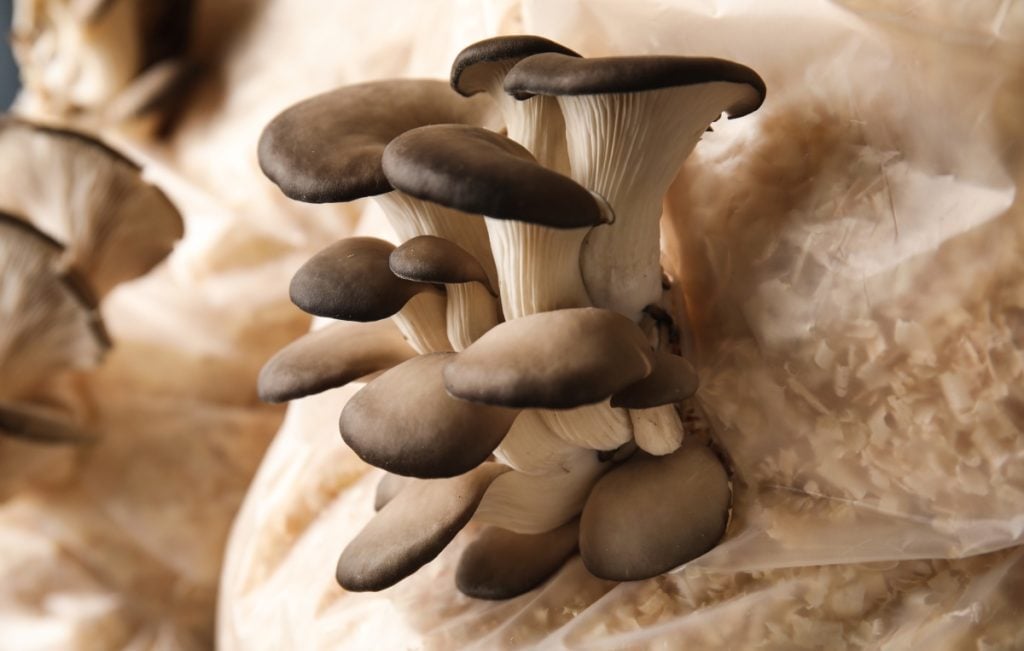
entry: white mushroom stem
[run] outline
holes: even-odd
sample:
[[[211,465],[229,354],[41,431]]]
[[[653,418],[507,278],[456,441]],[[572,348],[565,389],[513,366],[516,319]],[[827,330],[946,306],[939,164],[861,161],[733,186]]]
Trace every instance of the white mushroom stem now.
[[[582,247],[582,273],[589,296],[596,306],[612,309],[637,320],[646,305],[656,302],[661,294],[659,221],[663,196],[687,155],[692,151],[709,124],[719,117],[724,109],[749,94],[749,86],[722,82],[701,84],[633,93],[567,96],[558,98],[566,124],[569,155],[573,178],[608,201],[615,214],[615,223],[591,229]]]
[[[492,285],[497,286],[498,275],[491,254],[487,231],[478,217],[447,208],[435,203],[421,200],[397,190],[374,197],[402,243],[422,235],[433,235],[454,242],[476,258],[486,273]],[[450,341],[445,348],[435,348],[435,350],[461,350],[499,321],[493,297],[486,290],[447,284],[448,298],[446,330]],[[478,283],[468,283],[478,287]]]
[[[507,320],[545,311],[586,306],[590,304],[580,271],[581,246],[588,229],[583,228],[563,230],[516,221],[486,218],[485,222],[497,271],[503,314]]]
[[[542,421],[561,439],[574,445],[592,450],[613,450],[630,441],[633,437],[632,425],[627,411],[619,408],[612,408],[607,401],[566,410],[539,410]]]
[[[405,304],[401,310],[392,317],[397,326],[412,348],[422,354],[434,352],[450,352],[452,348],[447,336],[446,315],[446,297],[442,292],[424,291],[416,295]]]
[[[462,351],[500,321],[497,302],[488,289],[478,282],[446,284],[447,298],[447,334],[449,342],[455,351]]]
[[[571,461],[579,452],[579,448],[557,436],[545,423],[538,410],[523,410],[519,415],[501,443],[494,453],[498,460],[525,474],[545,474],[564,469],[570,466]]]
[[[568,460],[566,468],[542,475],[531,475],[514,471],[506,473],[494,481],[487,490],[474,516],[477,522],[498,526],[518,533],[533,534],[546,532],[564,524],[580,513],[592,486],[610,464],[600,463],[595,452],[579,449],[574,457]]]
[[[556,97],[535,96],[523,101],[517,100],[504,91],[504,80],[507,73],[517,61],[509,61],[505,65],[495,66],[494,74],[487,86],[487,92],[496,101],[506,125],[508,137],[522,145],[544,166],[568,176],[570,168],[566,140],[564,119]]]
[[[648,409],[634,410],[628,410],[637,446],[650,454],[658,456],[669,454],[676,450],[681,446],[685,433],[684,426],[674,405],[669,404]]]

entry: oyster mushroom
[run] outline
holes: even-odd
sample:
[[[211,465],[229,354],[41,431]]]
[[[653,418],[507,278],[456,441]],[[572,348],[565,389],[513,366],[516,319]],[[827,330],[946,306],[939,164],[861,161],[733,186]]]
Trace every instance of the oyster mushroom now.
[[[0,175],[5,180],[0,186],[0,210],[24,219],[66,247],[62,255],[61,266],[78,271],[98,297],[102,298],[117,284],[144,274],[165,258],[184,231],[179,212],[161,191],[143,180],[138,166],[97,140],[75,132],[37,126],[9,116],[0,118]]]
[[[390,254],[389,263],[392,272],[398,277],[417,282],[444,284],[448,300],[446,318],[448,339],[455,351],[461,351],[500,321],[499,308],[496,300],[497,292],[491,286],[485,270],[477,259],[453,242],[433,236],[425,235],[409,239]]]
[[[83,281],[73,279],[74,272],[59,272],[59,263],[64,252],[59,244],[21,219],[0,214],[0,320],[3,324],[0,335],[0,399],[17,400],[28,396],[48,378],[65,369],[86,368],[96,365],[111,344]]]
[[[580,523],[580,552],[587,570],[601,578],[623,581],[645,579],[666,572],[707,552],[719,541],[725,532],[731,495],[728,477],[720,461],[708,447],[695,439],[688,439],[680,448],[668,456],[654,457],[638,454],[607,473],[596,482],[584,506]]]
[[[580,56],[575,52],[549,39],[531,35],[510,35],[482,40],[463,49],[453,61],[450,78],[452,88],[467,97],[484,92],[497,103],[506,124],[508,137],[526,148],[542,165],[562,173],[569,173],[569,166],[565,138],[565,125],[557,101],[553,98],[539,96],[518,102],[504,92],[504,78],[508,71],[523,58],[545,52],[555,52],[568,56]]]
[[[465,474],[449,478],[412,481],[381,509],[367,525],[346,547],[339,558],[336,574],[337,582],[348,591],[366,591],[381,590],[402,580],[436,557],[471,519],[484,493],[494,480],[509,470],[505,466],[493,463],[486,463]]]
[[[496,527],[487,527],[461,554],[456,572],[456,584],[459,590],[468,596],[480,599],[500,600],[512,598],[536,588],[561,568],[577,549],[579,522],[575,519],[558,528],[539,534],[520,534]]]
[[[258,380],[258,391],[261,401],[272,403],[284,402],[342,386],[357,379],[395,366],[416,354],[408,345],[392,320],[364,323],[336,323],[306,334],[277,352],[261,369]]]
[[[445,389],[440,372],[452,354],[436,353],[414,357],[377,377],[352,397],[342,411],[339,426],[343,439],[360,457],[372,465],[400,475],[425,478],[450,477],[466,472],[484,462],[506,434],[516,417],[516,410],[468,402],[451,397]]]
[[[540,166],[526,149],[498,133],[461,125],[435,125],[413,129],[394,139],[385,150],[382,161],[385,175],[396,188],[411,196],[468,213],[483,214],[497,272],[504,318],[513,319],[537,312],[590,305],[579,271],[580,246],[587,228],[612,219],[602,201],[565,176]]]
[[[389,266],[389,257],[395,246],[383,240],[366,237],[353,237],[340,240],[314,255],[293,276],[289,291],[291,299],[301,310],[314,315],[349,321],[370,322],[393,316],[396,324],[413,347],[420,352],[433,352],[451,350],[446,331],[445,319],[446,301],[444,292],[430,284],[411,282],[393,274]]]
[[[648,375],[653,368],[653,352],[639,327],[625,317],[612,311],[593,308],[575,308],[539,313],[500,324],[463,351],[453,356],[444,369],[445,386],[453,395],[466,400],[510,407],[564,409],[599,402]]]
[[[521,60],[506,74],[504,89],[515,98],[525,100],[539,95],[557,98],[564,117],[572,177],[609,202],[617,222],[591,230],[583,244],[581,263],[585,287],[594,304],[639,320],[644,307],[657,301],[661,294],[659,218],[662,198],[681,165],[709,125],[725,111],[733,118],[755,111],[764,99],[765,87],[760,77],[746,66],[718,59],[667,56],[582,58],[544,52]]]

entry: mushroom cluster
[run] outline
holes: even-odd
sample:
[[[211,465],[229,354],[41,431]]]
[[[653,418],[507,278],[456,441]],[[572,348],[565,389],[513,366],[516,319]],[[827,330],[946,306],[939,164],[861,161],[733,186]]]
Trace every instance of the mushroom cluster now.
[[[142,179],[139,167],[106,145],[84,134],[39,126],[11,116],[0,117],[0,238],[0,400],[0,435],[51,443],[90,441],[91,436],[76,416],[46,397],[45,384],[62,371],[94,367],[111,345],[97,306],[104,296],[118,284],[146,273],[167,255],[184,230],[179,213],[162,192]]]
[[[371,196],[380,204],[401,245],[367,237],[346,238],[320,251],[295,273],[289,291],[294,304],[311,314],[345,321],[308,334],[280,351],[263,367],[259,384],[262,399],[278,403],[372,376],[343,408],[339,425],[343,439],[363,460],[388,472],[377,488],[376,515],[340,555],[336,579],[347,590],[379,590],[395,584],[434,558],[470,520],[487,526],[461,556],[455,583],[467,596],[492,599],[510,598],[541,584],[578,549],[589,572],[606,579],[633,580],[656,576],[708,552],[725,533],[731,501],[730,479],[722,461],[702,437],[686,435],[679,405],[697,391],[697,373],[682,353],[665,294],[669,282],[661,272],[659,223],[662,195],[701,136],[720,115],[741,116],[759,108],[766,90],[760,77],[744,65],[716,59],[661,56],[586,58],[543,37],[515,36],[489,39],[464,48],[453,63],[450,84],[431,80],[380,81],[344,87],[289,107],[267,126],[259,142],[260,166],[288,197],[307,202],[342,202]]]

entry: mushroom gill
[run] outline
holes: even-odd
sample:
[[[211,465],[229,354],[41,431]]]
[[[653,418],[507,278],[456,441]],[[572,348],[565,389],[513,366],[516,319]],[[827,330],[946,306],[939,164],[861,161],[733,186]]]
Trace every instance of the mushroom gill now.
[[[415,345],[421,354],[401,361],[386,357],[394,344],[338,343],[335,356],[312,362],[317,347],[297,344],[266,367],[270,378],[286,361],[295,377],[281,386],[320,386],[388,367],[345,405],[338,424],[344,440],[363,460],[390,473],[380,482],[375,500],[379,513],[340,555],[337,578],[347,590],[379,590],[404,578],[437,555],[471,519],[488,526],[462,554],[456,586],[471,597],[510,598],[543,583],[579,546],[587,569],[603,579],[634,580],[663,573],[708,551],[724,535],[731,495],[728,471],[702,435],[687,436],[679,405],[697,393],[698,377],[663,306],[658,224],[662,194],[705,128],[725,110],[735,117],[758,108],[765,91],[759,77],[744,66],[718,60],[653,57],[590,60],[540,37],[515,36],[484,40],[463,50],[452,65],[451,86],[462,95],[495,99],[508,126],[507,136],[481,128],[487,105],[451,103],[435,84],[416,80],[367,83],[303,102],[275,118],[260,140],[262,169],[289,195],[306,201],[340,201],[379,195],[402,242],[399,247],[365,237],[345,240],[316,255],[293,279],[292,297],[304,310],[335,318],[366,321],[388,317],[421,296],[447,296],[446,347]],[[306,376],[295,369],[303,363],[317,368]]]

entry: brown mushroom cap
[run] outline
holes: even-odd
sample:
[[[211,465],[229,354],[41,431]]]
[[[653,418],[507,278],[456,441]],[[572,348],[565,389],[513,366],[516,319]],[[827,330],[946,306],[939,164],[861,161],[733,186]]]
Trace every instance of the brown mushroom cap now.
[[[293,276],[289,289],[291,300],[303,311],[315,315],[350,321],[375,321],[394,315],[414,296],[423,291],[437,291],[430,286],[401,279],[392,273],[389,266],[389,257],[395,246],[390,243],[376,238],[364,237],[352,237],[338,241],[314,255]]]
[[[82,273],[95,293],[102,298],[116,284],[146,273],[167,256],[183,232],[182,220],[177,210],[160,190],[144,181],[137,165],[101,142],[79,133],[34,125],[6,115],[0,119],[0,184],[0,210],[24,219],[66,247],[63,264]]]
[[[468,522],[490,483],[509,469],[501,464],[486,463],[465,474],[451,478],[413,481],[381,509],[361,532],[350,542],[339,558],[336,575],[338,583],[345,589],[353,592],[382,590],[410,575],[438,555]]]
[[[82,293],[84,282],[58,271],[62,247],[26,222],[0,213],[0,320],[5,325],[0,330],[0,397],[10,399],[25,396],[49,376],[70,368],[86,368],[96,365],[111,344],[91,297]]]
[[[478,260],[457,244],[444,238],[428,235],[423,235],[408,240],[392,251],[389,260],[390,269],[398,277],[417,282],[443,284],[459,284],[471,282],[479,282],[493,294],[497,294],[491,286],[486,272]]]
[[[468,213],[532,223],[555,228],[591,227],[611,221],[610,212],[594,195],[571,179],[539,164],[525,148],[502,135],[483,129],[462,125],[432,125],[411,130],[394,139],[385,149],[382,160],[383,170],[394,187],[410,195]]]
[[[392,188],[381,169],[381,156],[385,147],[392,139],[410,129],[429,124],[455,123],[497,127],[499,123],[492,103],[485,97],[467,99],[459,96],[442,80],[396,79],[352,85],[319,95],[290,107],[273,119],[263,131],[258,146],[259,163],[264,173],[290,198],[311,203],[342,202],[389,192]]]
[[[534,314],[500,324],[453,358],[444,368],[445,385],[452,394],[465,400],[508,407],[564,409],[601,401],[646,376],[652,371],[653,353],[641,330],[629,319],[615,312],[594,308],[574,308]]]
[[[95,440],[94,435],[53,410],[31,405],[10,403],[0,401],[0,436],[4,435],[39,443],[53,444],[84,443]]]
[[[339,426],[343,439],[366,462],[396,474],[426,478],[454,476],[465,472],[485,461],[505,436],[519,412],[515,410],[458,400],[447,393],[442,378],[442,369],[453,353],[435,353],[415,357],[382,374],[353,396],[342,411]]]
[[[539,534],[519,534],[497,527],[488,527],[462,552],[456,572],[456,584],[459,590],[468,596],[480,599],[502,600],[516,597],[537,587],[560,569],[565,562],[576,551],[579,528],[579,519],[574,520],[554,530]]]
[[[646,409],[679,402],[684,399],[690,397],[698,390],[699,378],[691,363],[683,357],[662,351],[657,351],[654,356],[654,366],[650,375],[634,384],[629,386],[613,395],[611,399],[611,406],[632,409]]]
[[[532,35],[510,35],[495,37],[479,41],[465,48],[456,56],[451,69],[450,82],[452,89],[467,97],[488,90],[488,83],[497,67],[507,67],[526,57],[545,52],[555,52],[570,56],[581,56],[574,51],[546,38]]]
[[[645,579],[661,574],[702,555],[716,545],[725,532],[731,496],[728,476],[720,460],[705,444],[690,438],[675,453],[658,457],[637,454],[599,479],[593,488],[582,512],[580,530],[580,550],[585,565],[592,574],[601,578],[624,581]]]
[[[415,355],[391,319],[367,323],[336,323],[304,335],[278,351],[261,369],[258,381],[258,391],[261,401],[273,403],[284,402],[341,386],[370,374],[390,368]]]
[[[648,56],[581,58],[555,53],[543,53],[523,60],[510,70],[505,79],[505,90],[519,100],[537,95],[556,96],[634,93],[665,88],[722,82],[746,85],[750,88],[750,93],[726,109],[731,117],[738,117],[756,110],[764,100],[766,89],[762,78],[750,68],[734,62],[720,59],[672,56]]]

